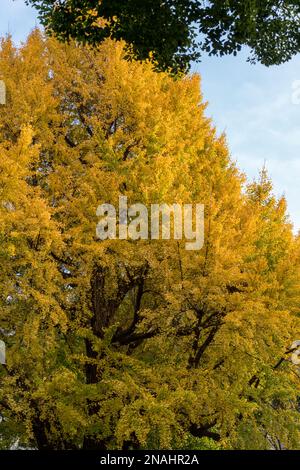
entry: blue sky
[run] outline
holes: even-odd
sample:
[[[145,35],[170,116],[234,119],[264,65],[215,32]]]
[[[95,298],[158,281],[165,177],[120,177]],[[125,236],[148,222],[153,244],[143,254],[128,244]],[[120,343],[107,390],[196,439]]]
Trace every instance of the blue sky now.
[[[300,79],[300,54],[284,65],[269,68],[259,65],[253,66],[246,62],[247,55],[244,50],[238,57],[212,58],[204,57],[201,63],[193,65],[192,71],[201,73],[202,79],[202,90],[205,100],[209,102],[207,114],[212,117],[219,133],[225,131],[233,160],[237,161],[239,168],[245,172],[250,180],[256,176],[265,162],[274,185],[276,195],[286,194],[290,215],[296,230],[300,229],[300,104],[292,104],[293,83]],[[24,0],[0,0],[0,37],[10,32],[17,43],[23,40],[33,27],[38,24],[35,11],[25,5]]]

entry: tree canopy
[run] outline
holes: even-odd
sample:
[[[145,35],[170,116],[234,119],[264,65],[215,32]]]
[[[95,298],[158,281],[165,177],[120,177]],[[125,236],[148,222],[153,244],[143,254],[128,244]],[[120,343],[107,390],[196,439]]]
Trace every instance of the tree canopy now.
[[[247,184],[244,176],[231,161],[224,136],[218,136],[205,111],[197,75],[174,79],[165,73],[154,73],[151,63],[126,62],[123,46],[111,40],[105,40],[97,50],[73,43],[66,45],[45,37],[37,29],[20,48],[14,47],[10,38],[2,40],[0,51],[0,77],[7,86],[7,104],[1,108],[0,121],[0,332],[7,345],[7,365],[0,367],[0,440],[2,448],[17,440],[24,445],[42,449],[218,448],[263,449],[280,444],[289,449],[300,449],[299,377],[293,365],[286,361],[274,370],[275,365],[299,334],[300,239],[294,236],[287,217],[285,199],[274,197],[270,181],[264,169],[257,181]],[[100,240],[96,238],[96,207],[103,202],[117,205],[119,194],[127,196],[130,203],[203,203],[205,207],[205,246],[199,251],[187,251],[183,240]]]
[[[191,60],[198,60],[203,52],[213,55],[236,54],[244,45],[251,49],[250,61],[259,61],[265,65],[279,64],[289,60],[292,56],[300,51],[300,34],[299,30],[300,12],[299,0],[213,0],[209,1],[197,0],[100,0],[66,0],[62,1],[44,0],[26,0],[37,8],[41,21],[47,32],[55,34],[59,39],[66,40],[72,39],[93,45],[99,44],[107,37],[127,42],[129,55],[139,59],[145,59],[151,56],[158,69],[177,71],[187,70]]]

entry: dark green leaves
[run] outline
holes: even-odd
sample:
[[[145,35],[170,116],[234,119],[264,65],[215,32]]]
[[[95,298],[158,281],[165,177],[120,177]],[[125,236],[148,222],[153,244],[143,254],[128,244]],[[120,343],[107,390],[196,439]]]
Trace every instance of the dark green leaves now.
[[[198,60],[203,52],[213,55],[237,54],[243,45],[249,46],[251,50],[249,61],[259,61],[266,65],[279,64],[288,60],[300,50],[300,35],[299,30],[300,8],[299,1],[265,0],[217,0],[211,1],[189,0],[81,0],[27,0],[27,3],[34,5],[39,12],[40,18],[48,33],[55,35],[61,40],[75,39],[80,42],[96,45],[108,37],[125,41],[131,52],[130,56],[140,60],[148,58],[150,54],[158,70],[186,71],[192,60]]]

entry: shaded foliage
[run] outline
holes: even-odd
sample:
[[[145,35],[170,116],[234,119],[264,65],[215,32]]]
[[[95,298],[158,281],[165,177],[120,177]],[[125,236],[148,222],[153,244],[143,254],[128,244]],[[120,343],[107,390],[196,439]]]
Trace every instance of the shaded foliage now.
[[[49,33],[53,33],[61,40],[75,39],[81,42],[96,45],[108,37],[125,41],[136,59],[146,59],[150,55],[159,69],[165,70],[170,69],[174,72],[183,71],[187,69],[191,60],[198,60],[203,52],[213,55],[235,54],[244,46],[249,46],[251,50],[250,61],[259,61],[266,65],[279,64],[288,60],[300,50],[300,35],[299,30],[300,8],[298,0],[215,0],[211,1],[177,0],[126,0],[104,0],[100,1],[88,0],[67,0],[63,1],[43,0],[27,0],[38,9],[42,23]]]

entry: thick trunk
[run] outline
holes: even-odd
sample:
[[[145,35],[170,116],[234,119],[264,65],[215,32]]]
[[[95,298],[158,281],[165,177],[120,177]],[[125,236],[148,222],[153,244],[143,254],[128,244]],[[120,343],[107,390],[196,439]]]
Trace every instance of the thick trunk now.
[[[117,265],[112,279],[108,269],[97,266],[93,274],[91,281],[91,306],[92,314],[89,325],[95,337],[99,339],[103,338],[105,329],[113,323],[117,311],[120,305],[129,291],[138,285],[137,300],[137,304],[135,309],[132,323],[128,330],[120,331],[119,334],[123,341],[130,339],[139,341],[139,337],[134,336],[134,331],[138,318],[138,313],[140,306],[143,289],[144,278],[147,272],[148,266],[139,269],[131,276],[126,269],[119,272],[120,267]],[[89,361],[85,366],[86,384],[96,384],[100,382],[102,373],[97,364],[104,357],[99,355],[99,353],[94,351],[92,341],[89,339],[86,340],[86,354]],[[84,438],[83,449],[106,449],[109,443],[88,434]],[[91,421],[99,413],[100,407],[99,401],[89,400],[87,404],[88,408],[88,414]],[[113,339],[118,342],[119,336]],[[115,285],[113,292],[110,289]],[[117,283],[115,278],[117,275]]]
[[[35,439],[36,444],[38,449],[41,450],[46,450],[51,449],[51,445],[48,439],[48,438],[44,423],[42,423],[38,418],[34,420],[33,425],[33,432]]]
[[[39,417],[36,417],[33,422],[33,431],[36,447],[40,450],[76,450],[77,448],[75,444],[62,438],[62,436],[58,434],[56,438],[50,431],[50,427],[48,423],[44,421],[41,421]],[[59,433],[59,426],[58,424],[57,429]]]
[[[133,284],[131,280],[123,279],[118,283],[114,292],[108,295],[106,291],[106,287],[111,281],[108,270],[98,266],[94,271],[91,281],[91,304],[92,316],[90,320],[90,327],[95,337],[100,339],[103,338],[105,328],[111,324],[118,308],[128,291],[132,288]],[[86,348],[86,354],[89,361],[85,366],[86,384],[98,384],[101,380],[101,371],[96,363],[100,361],[99,353],[94,351],[92,341],[87,338],[85,342]],[[83,445],[83,449],[105,450],[107,445],[106,442],[92,435],[87,434],[84,438]],[[91,422],[98,413],[100,409],[100,402],[93,400],[88,400],[87,406],[89,415]]]

